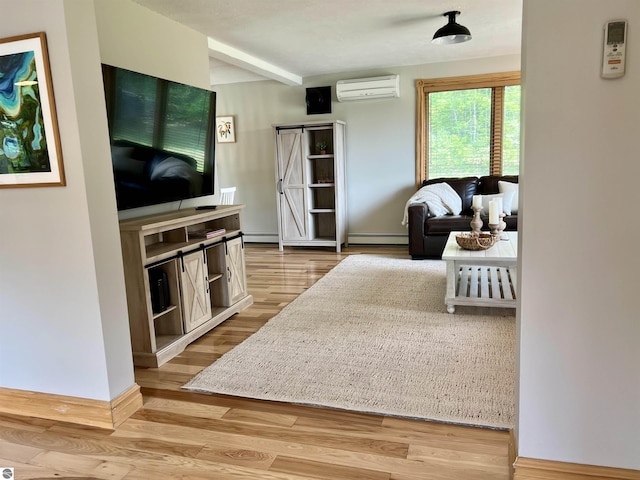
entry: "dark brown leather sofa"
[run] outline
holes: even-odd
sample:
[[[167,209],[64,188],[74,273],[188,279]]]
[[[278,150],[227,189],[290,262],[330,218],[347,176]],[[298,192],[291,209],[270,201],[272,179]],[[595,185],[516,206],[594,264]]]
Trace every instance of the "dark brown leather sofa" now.
[[[470,231],[470,222],[473,216],[473,212],[471,208],[473,195],[480,194],[485,195],[499,193],[498,181],[505,181],[518,184],[518,176],[484,176],[482,177],[447,178],[432,179],[423,182],[422,187],[430,184],[446,182],[459,194],[462,200],[462,211],[460,215],[429,216],[428,207],[423,202],[409,205],[408,216],[409,253],[413,259],[440,259],[450,231]],[[517,214],[505,216],[506,231],[517,231]],[[488,223],[487,212],[483,210],[483,230],[488,231]]]

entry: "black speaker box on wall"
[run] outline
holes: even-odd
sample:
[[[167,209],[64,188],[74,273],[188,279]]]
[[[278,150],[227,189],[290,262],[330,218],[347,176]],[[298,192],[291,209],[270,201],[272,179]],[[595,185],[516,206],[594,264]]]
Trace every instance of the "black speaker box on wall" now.
[[[306,89],[306,95],[307,115],[331,113],[331,86],[326,86],[324,87],[311,87]]]

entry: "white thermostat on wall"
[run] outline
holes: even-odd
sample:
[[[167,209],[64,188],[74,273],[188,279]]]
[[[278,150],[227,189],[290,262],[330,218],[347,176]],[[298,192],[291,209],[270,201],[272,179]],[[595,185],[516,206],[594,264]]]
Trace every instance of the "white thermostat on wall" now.
[[[627,39],[627,20],[614,20],[606,23],[604,27],[604,40],[601,77],[607,79],[618,78],[623,76],[625,72],[625,54]]]

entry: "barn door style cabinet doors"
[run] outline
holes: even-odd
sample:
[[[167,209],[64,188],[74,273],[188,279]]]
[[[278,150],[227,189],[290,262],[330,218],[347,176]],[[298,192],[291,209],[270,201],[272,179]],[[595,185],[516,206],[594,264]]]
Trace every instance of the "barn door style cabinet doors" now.
[[[131,337],[135,366],[152,367],[160,366],[183,351],[187,345],[230,317],[251,305],[254,301],[247,291],[244,255],[244,244],[240,224],[241,205],[221,206],[214,210],[200,211],[189,209],[121,221],[120,226]]]
[[[334,247],[339,253],[343,245],[347,246],[346,188],[345,169],[345,123],[340,121],[274,125],[276,160],[276,180],[279,238],[279,248],[281,252],[284,246],[323,246]]]

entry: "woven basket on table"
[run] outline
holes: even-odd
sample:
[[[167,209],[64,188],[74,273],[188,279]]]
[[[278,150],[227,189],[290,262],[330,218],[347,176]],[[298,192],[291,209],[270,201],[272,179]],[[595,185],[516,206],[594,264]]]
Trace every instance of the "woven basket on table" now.
[[[496,240],[494,236],[490,234],[484,233],[477,234],[469,233],[462,233],[457,235],[456,236],[456,240],[459,246],[464,249],[469,250],[484,250],[489,248],[494,245]]]

